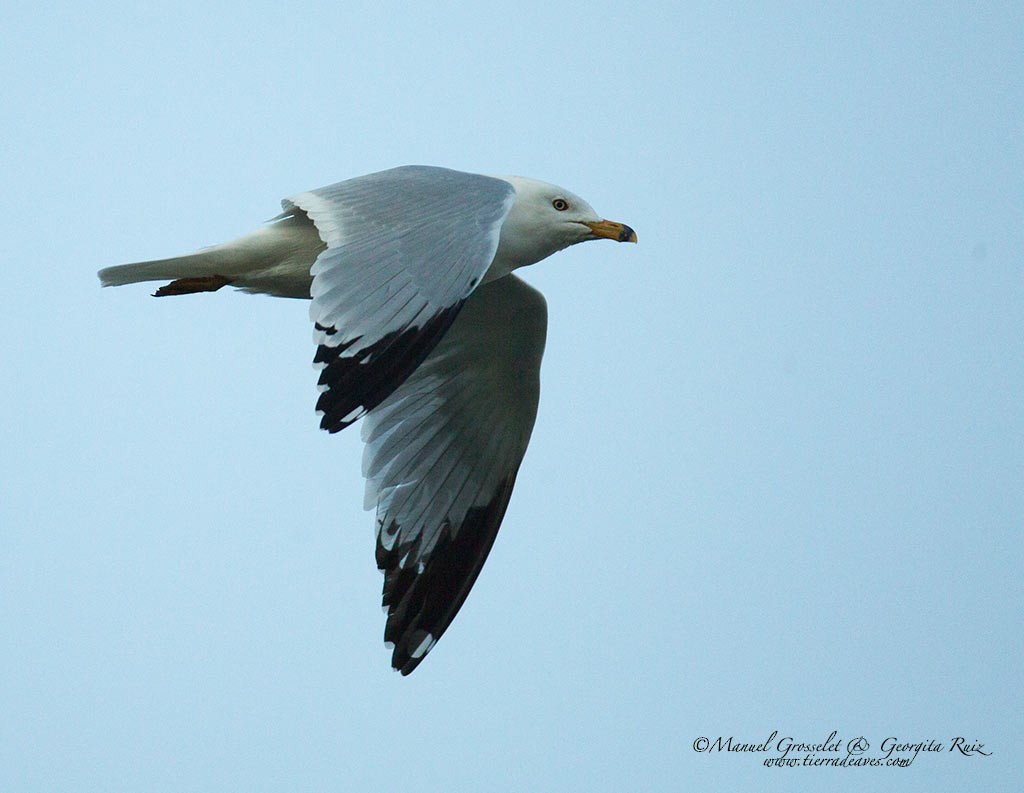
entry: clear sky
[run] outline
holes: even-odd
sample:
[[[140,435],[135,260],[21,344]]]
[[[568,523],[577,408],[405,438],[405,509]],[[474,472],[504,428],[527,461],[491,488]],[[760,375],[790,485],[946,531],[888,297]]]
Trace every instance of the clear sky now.
[[[138,4],[15,3],[0,28],[0,164],[3,286],[0,290],[0,791],[1013,790],[1021,780],[1022,526],[1024,515],[1024,16],[1021,4],[771,4],[605,3],[412,6],[374,2]],[[539,418],[497,545],[463,610],[426,662],[408,679],[389,670],[370,513],[363,512],[358,430],[331,437],[317,429],[312,335],[305,302],[223,293],[154,301],[147,285],[101,290],[94,271],[110,264],[175,255],[246,232],[276,213],[281,196],[408,162],[535,177],[563,185],[639,232],[640,245],[580,245],[522,273],[548,297],[550,321]],[[885,738],[945,743],[905,768],[766,768],[769,753],[695,753],[696,738],[763,742],[772,732],[807,743],[864,737],[876,757]],[[985,742],[989,757],[948,752],[954,736]]]

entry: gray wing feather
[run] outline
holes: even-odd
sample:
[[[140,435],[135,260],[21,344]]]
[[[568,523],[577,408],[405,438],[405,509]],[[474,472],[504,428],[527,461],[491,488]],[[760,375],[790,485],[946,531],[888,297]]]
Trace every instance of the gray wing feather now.
[[[515,200],[514,188],[501,179],[424,166],[408,166],[361,177],[291,197],[282,203],[286,211],[296,206],[307,213],[327,246],[313,264],[311,317],[317,329],[317,363],[324,365],[320,383],[325,392],[317,406],[324,414],[322,425],[333,432],[343,428],[380,402],[412,372],[444,334],[467,297],[478,286],[497,249],[501,226]]]
[[[367,507],[377,507],[378,564],[385,572],[385,605],[390,609],[386,638],[395,643],[394,665],[407,673],[419,662],[454,617],[485,560],[503,514],[534,423],[539,396],[539,371],[546,333],[546,305],[542,294],[512,275],[477,288],[443,339],[407,380],[365,418],[362,428]]]

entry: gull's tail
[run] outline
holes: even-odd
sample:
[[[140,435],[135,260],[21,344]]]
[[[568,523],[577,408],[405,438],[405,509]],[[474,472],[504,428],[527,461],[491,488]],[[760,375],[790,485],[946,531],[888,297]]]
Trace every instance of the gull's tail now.
[[[197,286],[205,282],[222,286],[232,282],[232,278],[224,273],[236,270],[239,263],[236,258],[219,251],[217,247],[186,256],[143,262],[125,264],[102,269],[98,273],[102,286],[117,286],[140,282],[166,280],[172,281],[168,288],[180,282],[192,282]],[[172,293],[166,286],[157,290],[156,295],[161,296]],[[213,291],[208,288],[187,290],[188,291]],[[179,295],[186,291],[174,291]]]
[[[171,282],[155,291],[155,297],[215,290],[229,284],[247,291],[290,297],[309,297],[310,266],[325,246],[308,217],[304,213],[293,210],[251,233],[230,242],[210,247],[185,256],[113,266],[100,270],[98,275],[103,286],[116,286],[141,282],[166,280]]]

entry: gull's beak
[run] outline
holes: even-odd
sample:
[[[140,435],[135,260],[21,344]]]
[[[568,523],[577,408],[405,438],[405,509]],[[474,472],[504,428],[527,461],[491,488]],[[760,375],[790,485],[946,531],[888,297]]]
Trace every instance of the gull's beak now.
[[[637,236],[634,230],[628,226],[624,224],[607,220],[603,220],[595,222],[591,222],[583,221],[584,225],[588,226],[596,237],[611,239],[620,242],[637,242]]]

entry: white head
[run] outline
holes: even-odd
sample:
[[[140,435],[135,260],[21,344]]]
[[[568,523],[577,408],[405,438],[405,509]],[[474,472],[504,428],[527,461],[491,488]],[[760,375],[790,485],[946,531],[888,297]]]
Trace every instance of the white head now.
[[[585,200],[564,189],[544,182],[522,177],[499,177],[512,184],[516,192],[516,200],[501,229],[499,245],[489,276],[493,277],[505,274],[516,268],[535,263],[566,247],[583,241],[604,238],[625,242],[637,242],[636,233],[626,225],[602,219]]]

